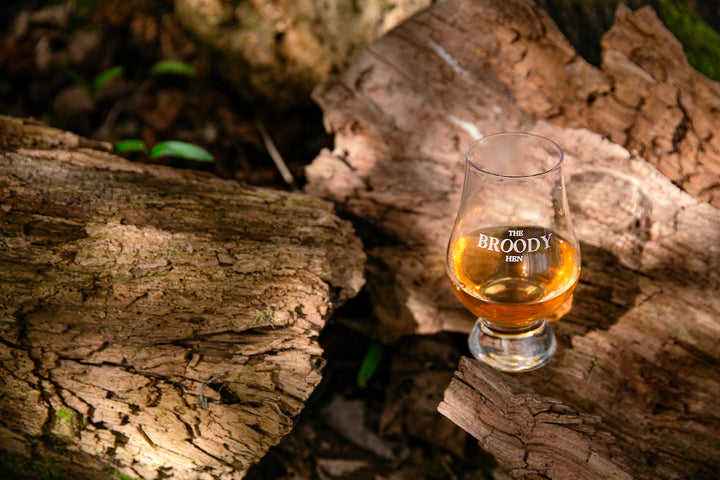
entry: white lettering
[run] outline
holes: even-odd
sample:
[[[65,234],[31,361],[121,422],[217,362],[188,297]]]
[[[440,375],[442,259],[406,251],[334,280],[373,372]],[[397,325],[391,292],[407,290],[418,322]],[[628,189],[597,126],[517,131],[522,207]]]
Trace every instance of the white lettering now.
[[[513,263],[517,262],[521,262],[523,258],[522,256],[516,256],[506,255],[505,260],[507,262],[513,262]]]
[[[523,230],[508,230],[509,236],[517,237],[518,236],[523,236]]]
[[[479,240],[477,246],[477,247],[482,248],[487,248],[488,246],[488,236],[484,234],[480,234],[479,236]]]
[[[498,246],[499,242],[499,239],[495,237],[490,237],[490,240],[488,249],[494,251],[499,252]]]
[[[550,249],[551,232],[536,238],[520,238],[514,239],[508,238],[502,239],[484,234],[480,233],[478,237],[477,247],[500,253],[513,253],[520,254],[538,252],[544,243],[545,249]],[[508,230],[508,232],[513,232],[523,234],[523,230]]]
[[[549,234],[543,235],[541,237],[545,243],[545,247],[546,249],[550,248],[549,240],[552,233],[547,233]]]
[[[540,248],[540,241],[536,238],[529,238],[528,241],[527,251],[528,253],[532,253],[536,251]]]
[[[514,246],[513,245],[513,241],[510,239],[505,239],[500,243],[500,247],[503,253],[508,253],[512,251]],[[506,241],[507,243],[507,250],[506,247]]]

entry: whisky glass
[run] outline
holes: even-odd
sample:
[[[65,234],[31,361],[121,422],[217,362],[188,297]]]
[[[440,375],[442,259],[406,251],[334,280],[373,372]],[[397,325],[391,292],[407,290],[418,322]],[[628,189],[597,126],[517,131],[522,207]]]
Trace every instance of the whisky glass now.
[[[472,143],[466,153],[465,177],[460,204],[447,251],[447,271],[453,289],[460,302],[477,317],[468,340],[470,350],[475,358],[501,371],[514,372],[528,371],[545,365],[554,355],[557,343],[548,321],[560,318],[571,309],[573,292],[580,274],[580,248],[575,236],[568,205],[563,173],[563,151],[556,143],[544,137],[528,133],[512,132],[486,136]]]

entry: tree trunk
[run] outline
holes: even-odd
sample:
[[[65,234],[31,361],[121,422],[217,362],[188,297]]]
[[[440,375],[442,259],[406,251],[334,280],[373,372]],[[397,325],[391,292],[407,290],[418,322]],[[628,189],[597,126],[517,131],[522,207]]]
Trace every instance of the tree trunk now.
[[[370,259],[368,284],[379,321],[378,335],[386,339],[444,329],[467,332],[474,321],[454,297],[445,275],[445,248],[459,202],[466,146],[481,135],[510,130],[529,130],[555,139],[565,150],[569,200],[583,254],[583,269],[572,312],[554,326],[560,345],[556,357],[545,369],[513,377],[493,371],[472,360],[463,360],[439,410],[477,438],[515,478],[711,478],[720,467],[720,445],[716,439],[720,417],[715,401],[720,395],[720,298],[720,215],[717,197],[718,151],[711,133],[720,100],[720,87],[689,67],[677,42],[648,7],[635,12],[619,7],[614,28],[603,37],[603,70],[591,66],[578,56],[546,14],[530,1],[449,0],[403,24],[359,55],[345,74],[317,88],[315,97],[322,107],[327,128],[335,133],[335,149],[322,152],[308,168],[308,191],[334,201],[371,227],[364,233]]]
[[[304,195],[249,187],[200,173],[125,161],[74,135],[0,116],[0,391],[0,445],[8,452],[28,457],[48,456],[78,478],[98,479],[114,471],[133,477],[191,479],[242,478],[247,469],[290,430],[307,397],[319,382],[323,362],[317,337],[333,307],[356,294],[363,283],[364,253],[348,222],[338,219],[329,203]]]

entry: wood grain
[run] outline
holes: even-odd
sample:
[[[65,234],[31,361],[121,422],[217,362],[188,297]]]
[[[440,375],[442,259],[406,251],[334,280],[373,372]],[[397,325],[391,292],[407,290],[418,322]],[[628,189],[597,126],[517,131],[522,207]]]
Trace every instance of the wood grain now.
[[[561,344],[554,360],[542,370],[512,377],[494,372],[472,360],[462,362],[439,410],[473,435],[516,478],[713,478],[718,470],[720,415],[714,401],[720,394],[720,299],[720,213],[713,193],[717,179],[712,142],[707,129],[720,98],[716,85],[688,67],[679,46],[650,9],[618,9],[615,27],[604,37],[603,69],[594,68],[579,57],[547,15],[531,1],[516,0],[505,2],[450,0],[418,15],[376,42],[355,59],[348,71],[314,91],[329,130],[335,134],[334,150],[322,152],[308,168],[308,192],[333,200],[370,228],[361,231],[371,260],[367,271],[381,338],[445,330],[467,332],[474,321],[453,296],[445,275],[444,255],[462,186],[465,148],[475,138],[500,131],[527,130],[552,138],[564,148],[569,201],[583,256],[583,269],[572,312],[553,325]]]
[[[246,470],[287,433],[321,377],[323,361],[318,336],[333,308],[356,294],[364,282],[362,246],[349,223],[339,219],[330,203],[305,195],[250,187],[204,174],[126,161],[99,150],[82,147],[85,141],[71,134],[0,116],[0,444],[7,450],[29,457],[48,454],[80,478],[98,478],[100,472],[115,470],[135,478],[172,478],[183,479],[242,478]]]

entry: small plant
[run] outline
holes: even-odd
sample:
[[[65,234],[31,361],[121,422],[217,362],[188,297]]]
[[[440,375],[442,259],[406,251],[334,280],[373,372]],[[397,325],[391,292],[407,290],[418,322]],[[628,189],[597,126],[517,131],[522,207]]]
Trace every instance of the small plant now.
[[[73,81],[77,85],[81,87],[91,95],[94,95],[100,88],[111,80],[120,77],[124,75],[124,68],[120,66],[115,66],[103,71],[90,82],[85,81],[80,75],[68,66],[63,66],[66,73]]]
[[[202,147],[187,142],[172,140],[160,142],[149,149],[145,142],[139,139],[125,139],[114,143],[114,152],[119,153],[142,153],[152,160],[167,156],[182,158],[203,162],[213,162],[215,157]],[[159,60],[150,69],[150,76],[173,75],[195,77],[196,73],[194,68],[182,62],[171,60]],[[106,81],[113,77],[105,79],[105,75],[101,74],[96,80],[100,79]],[[142,85],[138,90],[143,91]]]
[[[166,156],[170,156],[204,162],[213,162],[215,157],[202,147],[187,142],[172,140],[158,143],[150,150],[142,140],[136,139],[127,139],[119,141],[114,144],[114,151],[118,153],[143,153],[153,160]],[[114,66],[100,73],[89,82],[84,79],[69,66],[64,66],[65,72],[75,83],[92,95],[110,81],[125,75],[125,69],[121,66]],[[196,69],[182,62],[164,59],[157,62],[150,67],[149,76],[136,91],[145,92],[151,78],[162,75],[173,75],[191,77],[196,77]],[[110,117],[114,120],[118,113],[116,110]],[[111,119],[106,119],[106,123],[112,123]]]
[[[117,78],[124,76],[126,70],[121,66],[113,66],[103,71],[95,77],[89,82],[84,79],[70,67],[64,64],[63,68],[74,83],[80,86],[92,95],[111,80]],[[192,77],[196,77],[196,70],[192,67],[182,62],[171,60],[160,60],[151,66],[149,71],[151,76],[165,75],[169,74],[174,75]]]
[[[369,344],[366,352],[358,372],[356,381],[359,388],[367,388],[367,383],[372,377],[379,366],[383,356],[384,348],[381,343],[374,341]]]
[[[142,153],[148,156],[152,161],[162,157],[169,156],[204,162],[214,162],[214,156],[202,147],[186,142],[173,140],[161,142],[157,144],[150,150],[142,140],[138,139],[128,139],[119,141],[114,144],[114,151],[117,153]]]
[[[193,77],[197,74],[194,68],[181,62],[170,60],[160,60],[152,66],[150,70],[152,75],[169,74]]]
[[[104,71],[93,79],[92,83],[90,85],[90,92],[93,93],[98,90],[112,79],[120,77],[124,75],[124,68],[120,66],[114,66]]]

